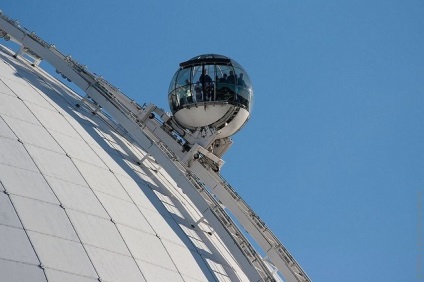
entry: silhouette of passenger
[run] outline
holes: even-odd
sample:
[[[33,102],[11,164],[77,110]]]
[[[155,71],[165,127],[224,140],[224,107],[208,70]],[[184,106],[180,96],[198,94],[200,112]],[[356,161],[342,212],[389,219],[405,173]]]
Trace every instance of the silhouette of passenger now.
[[[201,85],[205,85],[212,82],[212,80],[210,76],[208,75],[206,71],[203,73],[202,74],[199,79],[199,82],[203,84]]]
[[[237,78],[234,74],[234,73],[235,72],[231,71],[230,70],[229,75],[227,79],[228,83],[235,84],[236,84]]]
[[[220,78],[219,81],[221,83],[227,83],[228,81],[228,76],[225,72],[223,75],[224,76]]]
[[[238,85],[241,86],[246,87],[246,84],[243,78],[243,73],[240,73],[238,80]]]
[[[204,95],[206,96],[202,97],[206,100],[210,100],[212,92],[213,92],[213,85],[211,77],[208,74],[206,70],[204,70],[204,71],[201,76],[200,75],[199,81],[202,85]]]

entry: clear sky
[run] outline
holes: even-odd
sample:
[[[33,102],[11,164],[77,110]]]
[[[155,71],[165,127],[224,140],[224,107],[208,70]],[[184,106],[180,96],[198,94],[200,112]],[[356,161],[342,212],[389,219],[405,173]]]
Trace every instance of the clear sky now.
[[[424,2],[408,0],[294,1],[290,0],[250,1],[163,1],[111,1],[89,0],[58,1],[36,0],[4,0],[0,5],[3,12],[40,36],[96,73],[101,75],[141,104],[151,102],[168,110],[167,93],[170,80],[181,62],[200,54],[215,53],[228,56],[239,62],[249,73],[255,90],[255,103],[249,123],[234,138],[235,144],[224,157],[223,175],[270,227],[314,281],[424,281],[424,246],[420,245],[424,212],[419,203],[424,198],[424,137]]]

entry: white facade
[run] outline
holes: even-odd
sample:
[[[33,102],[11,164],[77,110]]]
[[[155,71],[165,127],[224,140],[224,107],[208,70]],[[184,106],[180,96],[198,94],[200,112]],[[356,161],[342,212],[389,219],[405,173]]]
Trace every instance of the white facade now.
[[[82,98],[39,68],[32,67],[22,59],[14,59],[10,51],[0,45],[0,272],[2,281],[256,281],[261,278],[236,245],[220,222],[205,222],[202,214],[172,178],[167,173],[166,169],[146,155],[111,119],[101,113],[94,115],[84,108],[75,106]],[[138,165],[134,156],[144,161]]]

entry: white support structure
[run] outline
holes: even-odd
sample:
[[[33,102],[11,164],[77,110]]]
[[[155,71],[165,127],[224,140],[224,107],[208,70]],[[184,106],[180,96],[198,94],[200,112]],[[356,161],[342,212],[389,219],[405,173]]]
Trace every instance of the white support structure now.
[[[19,26],[17,22],[9,19],[0,12],[0,33],[5,38],[9,38],[21,45],[21,50],[16,56],[23,52],[34,58],[33,66],[37,66],[41,59],[45,60],[55,67],[63,77],[73,82],[89,96],[94,102],[89,104],[92,111],[104,109],[132,136],[143,149],[159,163],[167,168],[168,173],[179,183],[183,184],[182,188],[204,214],[204,218],[210,223],[219,220],[248,260],[256,269],[263,281],[274,281],[278,279],[273,272],[273,268],[278,269],[287,282],[304,282],[311,281],[293,257],[265,224],[225,180],[217,172],[222,165],[223,161],[198,144],[187,147],[182,136],[177,136],[182,131],[164,124],[170,117],[162,110],[158,109],[153,105],[142,107],[125,95],[118,89],[102,78],[90,72],[82,65],[57,50],[54,45],[49,44],[34,34]],[[228,209],[238,222],[260,246],[264,259],[255,249],[220,203]],[[156,115],[160,116],[160,120],[156,119]],[[84,98],[82,103],[88,99]]]

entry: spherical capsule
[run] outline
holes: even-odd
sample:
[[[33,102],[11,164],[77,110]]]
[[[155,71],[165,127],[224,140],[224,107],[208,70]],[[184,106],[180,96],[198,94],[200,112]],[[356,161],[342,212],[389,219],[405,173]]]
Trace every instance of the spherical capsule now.
[[[249,118],[252,107],[253,99],[253,89],[248,75],[244,69],[235,61],[225,56],[213,54],[207,54],[195,57],[185,62],[181,63],[170,84],[168,97],[171,110],[177,123],[186,129],[193,130],[204,127],[211,127],[218,131],[220,137],[226,137],[235,133],[246,123]]]

